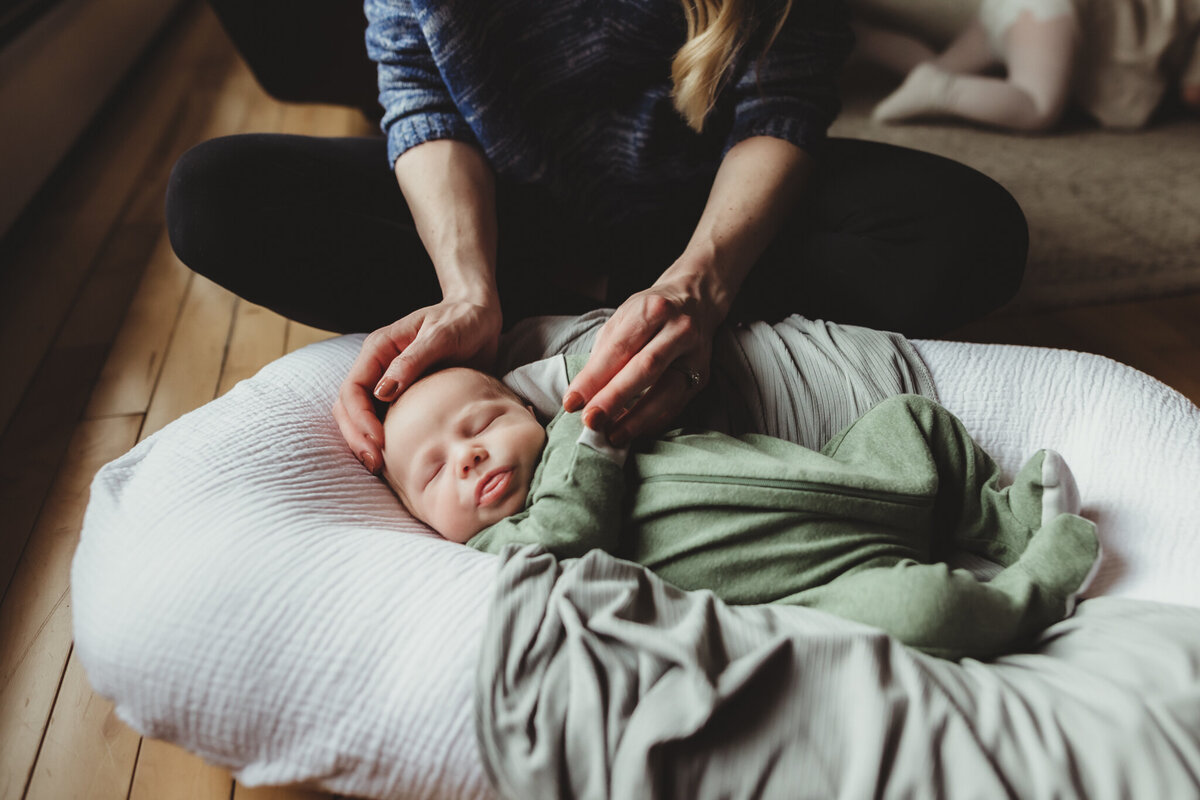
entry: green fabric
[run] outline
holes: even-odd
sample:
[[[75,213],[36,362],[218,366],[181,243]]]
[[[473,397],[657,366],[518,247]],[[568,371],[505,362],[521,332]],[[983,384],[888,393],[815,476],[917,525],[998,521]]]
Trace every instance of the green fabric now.
[[[549,426],[548,442],[524,511],[485,530],[468,544],[494,554],[509,544],[540,544],[560,558],[577,557],[596,547],[643,565],[682,589],[707,589],[732,604],[785,603],[817,608],[884,629],[906,643],[941,657],[988,656],[1019,646],[1067,613],[1072,598],[1098,557],[1098,546],[1091,522],[1067,514],[1040,531],[1040,491],[999,489],[999,467],[975,444],[956,417],[925,397],[904,395],[884,400],[817,452],[773,437],[675,431],[635,449],[624,472],[607,457],[576,441],[583,429],[579,414],[560,414]],[[989,583],[935,562],[956,548],[980,554],[1007,568]],[[1040,478],[1040,454],[1019,477],[1029,485]]]

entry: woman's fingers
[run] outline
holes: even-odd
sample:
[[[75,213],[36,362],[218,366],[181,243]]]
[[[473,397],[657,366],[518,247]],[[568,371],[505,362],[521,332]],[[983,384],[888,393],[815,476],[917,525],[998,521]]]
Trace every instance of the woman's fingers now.
[[[636,295],[624,303],[602,329],[585,366],[570,384],[563,400],[565,410],[572,411],[588,406],[584,416],[585,423],[594,429],[601,429],[612,415],[624,408],[624,404],[646,388],[652,381],[634,391],[629,388],[627,378],[624,389],[614,398],[621,402],[615,403],[612,391],[603,399],[597,398],[627,366],[662,330],[672,318],[674,309],[666,299],[656,295]]]
[[[375,389],[375,396],[384,401],[391,402],[437,362],[451,359],[456,355],[453,351],[448,330],[444,327],[430,326],[420,330],[410,344],[395,356],[388,364],[381,379]]]
[[[382,401],[391,402],[420,374],[404,368],[404,356],[419,339],[428,309],[421,309],[392,324],[371,334],[364,343],[363,357],[370,359],[374,366],[368,375],[362,376],[369,382],[368,391]]]
[[[368,335],[339,389],[339,395],[332,411],[343,437],[353,452],[370,472],[375,473],[382,462],[381,444],[383,440],[382,426],[375,413],[372,394],[387,367],[398,354],[403,342],[392,338],[389,325]]]
[[[417,335],[423,314],[422,310],[368,335],[339,390],[339,395],[332,410],[344,439],[363,465],[372,473],[376,473],[382,464],[383,429],[375,409],[373,394],[384,400],[393,399],[398,393],[395,386],[383,386],[386,372]],[[392,390],[386,398],[382,391],[385,387]]]
[[[494,357],[502,318],[498,307],[461,302],[444,302],[414,312],[392,324],[369,334],[341,386],[333,412],[345,440],[369,471],[376,472],[382,463],[383,428],[376,414],[374,398],[390,403],[422,375],[439,362],[453,363],[484,362]]]
[[[686,301],[652,289],[633,296],[620,307],[598,336],[587,364],[569,387],[564,399],[564,407],[569,411],[583,408],[583,421],[590,429],[606,431],[614,444],[625,444],[636,435],[663,430],[704,384],[711,351],[711,332],[706,332],[687,308]],[[681,386],[670,382],[667,376],[670,371],[680,375]],[[694,382],[688,376],[694,373],[702,377]],[[675,363],[682,365],[679,371],[669,369]]]
[[[382,463],[381,443],[383,439],[382,426],[375,414],[369,395],[359,387],[349,389],[343,385],[343,392],[335,402],[332,411],[334,417],[344,438],[352,451],[369,472],[376,473]]]
[[[597,402],[605,402],[610,387],[614,392],[613,404],[620,403],[625,412],[615,414],[607,432],[613,445],[623,446],[636,436],[662,432],[707,382],[712,343],[696,333],[690,319],[682,318],[668,326],[634,359],[613,380],[597,398]]]
[[[373,393],[382,401],[392,401],[423,375],[440,363],[478,363],[485,368],[495,353],[500,325],[499,314],[491,309],[466,303],[445,303],[412,313],[386,330],[394,348],[383,347],[380,353],[388,356]]]
[[[658,380],[638,401],[628,413],[619,419],[608,432],[608,438],[614,446],[623,447],[637,436],[660,433],[665,430],[703,386],[704,382],[693,383],[686,373],[681,370],[672,368],[667,370]]]
[[[585,422],[595,429],[605,429],[625,412],[641,402],[642,395],[657,384],[672,362],[686,352],[692,344],[686,337],[687,326],[679,322],[674,322],[664,328],[639,351],[596,393],[584,414]],[[598,418],[595,425],[588,420],[589,413]]]
[[[662,327],[608,382],[595,396],[584,412],[585,423],[595,429],[611,429],[611,423],[628,411],[645,402],[643,395],[658,384],[672,364],[682,359],[692,358],[700,361],[696,368],[706,371],[708,358],[705,354],[697,359],[689,355],[695,352],[707,353],[711,346],[698,331],[692,317],[681,314]],[[680,396],[676,408],[681,409],[692,396]],[[594,421],[588,421],[589,412],[595,417]],[[634,433],[643,432],[639,425]],[[591,412],[590,408],[598,408],[599,412]]]

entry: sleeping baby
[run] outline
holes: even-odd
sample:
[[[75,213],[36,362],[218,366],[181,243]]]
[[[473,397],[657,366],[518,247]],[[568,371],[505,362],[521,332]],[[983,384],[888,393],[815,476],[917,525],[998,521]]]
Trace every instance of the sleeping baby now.
[[[953,415],[925,397],[904,394],[884,400],[836,436],[819,452],[774,437],[679,430],[617,450],[556,402],[587,358],[558,356],[510,372],[506,383],[470,368],[449,368],[416,381],[389,409],[385,418],[384,477],[410,512],[448,540],[496,553],[509,544],[538,543],[560,558],[578,557],[595,547],[644,565],[683,590],[708,589],[730,604],[783,603],[815,608],[883,629],[909,646],[943,658],[987,658],[1022,647],[1047,626],[1069,615],[1100,561],[1094,525],[1080,516],[1074,481],[1062,458],[1047,449],[1034,454],[1008,488],[999,488],[1000,470]],[[965,550],[1000,564],[1003,569],[986,583],[941,562],[953,550]],[[509,384],[541,408],[559,408],[547,426]]]

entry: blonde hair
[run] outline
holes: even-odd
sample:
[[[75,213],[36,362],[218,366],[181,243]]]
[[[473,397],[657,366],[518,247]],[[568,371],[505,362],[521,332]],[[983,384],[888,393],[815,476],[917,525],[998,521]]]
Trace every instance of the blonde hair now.
[[[675,55],[672,65],[673,99],[675,107],[694,131],[702,131],[705,118],[711,110],[724,80],[747,42],[757,30],[761,0],[681,0],[687,24],[687,40]],[[758,58],[765,56],[781,30],[793,5],[793,0],[782,0],[782,10]]]

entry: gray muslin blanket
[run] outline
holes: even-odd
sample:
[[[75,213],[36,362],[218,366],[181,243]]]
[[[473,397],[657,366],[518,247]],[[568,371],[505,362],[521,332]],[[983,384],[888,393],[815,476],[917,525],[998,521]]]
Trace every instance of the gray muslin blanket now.
[[[598,551],[561,563],[535,545],[505,550],[477,674],[477,733],[484,763],[500,795],[507,798],[681,798],[988,798],[1196,798],[1200,790],[1200,609],[1101,597],[1082,603],[1075,616],[1046,630],[1035,653],[1005,656],[992,663],[943,661],[908,650],[878,631],[806,608],[786,606],[727,606],[707,592],[680,592],[643,568]]]

